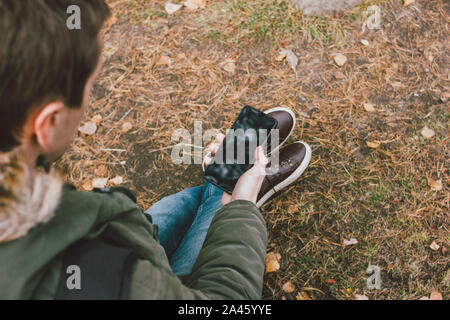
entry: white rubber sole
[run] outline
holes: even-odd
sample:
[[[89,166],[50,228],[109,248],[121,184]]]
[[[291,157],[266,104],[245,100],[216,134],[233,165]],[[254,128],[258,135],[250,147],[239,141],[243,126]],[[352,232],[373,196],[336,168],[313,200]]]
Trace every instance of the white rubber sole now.
[[[285,188],[297,180],[301,176],[308,166],[310,162],[312,153],[310,146],[306,143],[302,141],[298,141],[294,143],[300,143],[304,145],[306,150],[305,156],[302,162],[298,168],[288,177],[266,193],[256,204],[258,208],[262,206],[271,196]]]
[[[284,111],[288,113],[289,113],[293,120],[293,124],[291,130],[285,140],[280,143],[277,148],[273,149],[268,155],[269,156],[274,152],[280,148],[288,139],[291,135],[295,128],[296,122],[296,117],[293,111],[290,109],[286,107],[276,107],[271,109],[263,111],[263,112],[267,114],[272,112],[279,111]]]

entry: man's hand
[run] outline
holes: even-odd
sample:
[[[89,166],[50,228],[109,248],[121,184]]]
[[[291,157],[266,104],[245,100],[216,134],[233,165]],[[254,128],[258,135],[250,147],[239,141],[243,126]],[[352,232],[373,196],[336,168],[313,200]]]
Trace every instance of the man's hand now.
[[[239,179],[231,195],[225,192],[223,193],[222,200],[222,205],[225,205],[230,202],[237,200],[247,200],[256,204],[258,195],[266,173],[266,167],[268,160],[264,153],[263,148],[260,146],[255,149],[255,162],[252,168],[243,174]],[[225,137],[222,133],[216,136],[216,141],[207,147],[211,155],[210,157],[208,154],[204,157],[204,165],[205,167],[210,164],[212,157],[217,151],[220,145],[223,141]]]

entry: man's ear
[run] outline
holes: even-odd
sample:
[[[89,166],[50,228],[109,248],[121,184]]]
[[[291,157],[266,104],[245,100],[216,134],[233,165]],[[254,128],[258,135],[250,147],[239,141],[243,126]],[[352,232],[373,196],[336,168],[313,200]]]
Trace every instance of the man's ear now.
[[[53,139],[53,135],[55,131],[56,119],[59,113],[63,110],[64,106],[62,102],[57,101],[46,105],[42,108],[40,110],[34,120],[34,125],[33,127],[37,142],[42,148],[47,149],[51,144]]]

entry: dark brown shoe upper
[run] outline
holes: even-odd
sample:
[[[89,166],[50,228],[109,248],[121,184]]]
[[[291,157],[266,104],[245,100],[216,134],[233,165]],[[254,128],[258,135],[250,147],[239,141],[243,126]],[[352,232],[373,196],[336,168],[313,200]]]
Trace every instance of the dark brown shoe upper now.
[[[279,141],[278,145],[281,145],[288,138],[291,131],[294,125],[294,120],[292,117],[288,112],[280,110],[281,111],[274,111],[267,114],[274,118],[278,121],[278,125],[277,128],[279,131]],[[271,148],[270,137],[267,144],[267,151],[269,154],[272,150]]]
[[[278,170],[275,174],[266,176],[261,188],[261,190],[258,196],[258,200],[262,198],[268,191],[272,189],[283,181],[291,175],[301,164],[305,158],[306,152],[305,146],[301,143],[294,143],[282,148],[279,152],[279,163]],[[270,163],[266,166],[270,168]]]

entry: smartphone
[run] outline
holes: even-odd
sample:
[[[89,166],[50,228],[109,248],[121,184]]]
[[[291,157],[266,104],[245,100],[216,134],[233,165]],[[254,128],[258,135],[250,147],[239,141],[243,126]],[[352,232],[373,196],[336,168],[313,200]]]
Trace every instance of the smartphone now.
[[[254,155],[255,151],[258,146],[266,146],[272,132],[278,125],[277,120],[261,111],[249,106],[245,106],[241,111],[237,119],[221,144],[211,162],[206,168],[204,179],[230,194],[232,193],[237,182],[241,175],[251,168],[254,162]]]

